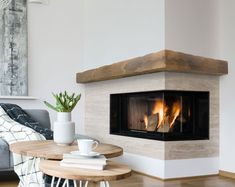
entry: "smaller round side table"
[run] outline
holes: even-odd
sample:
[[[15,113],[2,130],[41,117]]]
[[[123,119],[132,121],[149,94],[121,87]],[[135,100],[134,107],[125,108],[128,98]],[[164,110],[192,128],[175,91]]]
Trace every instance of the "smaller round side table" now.
[[[72,168],[60,166],[60,161],[44,160],[42,160],[39,165],[40,170],[45,174],[49,175],[53,177],[52,180],[51,186],[55,186],[54,181],[55,177],[59,178],[56,185],[57,187],[62,179],[66,179],[65,180],[62,187],[66,187],[65,186],[69,187],[69,180],[73,180],[74,184],[75,187],[77,187],[77,182],[75,181],[79,181],[79,186],[81,187],[85,186],[86,187],[88,186],[88,182],[100,182],[100,186],[104,187],[108,187],[110,186],[108,181],[111,181],[123,179],[128,177],[131,176],[131,170],[128,166],[111,161],[110,160],[104,170],[90,170],[86,169]],[[83,185],[82,181],[86,181],[84,185]]]

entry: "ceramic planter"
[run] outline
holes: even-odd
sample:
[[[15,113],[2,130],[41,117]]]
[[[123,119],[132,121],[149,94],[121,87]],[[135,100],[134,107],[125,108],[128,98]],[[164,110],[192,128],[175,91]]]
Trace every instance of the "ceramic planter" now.
[[[54,122],[54,142],[55,142],[60,145],[69,145],[72,143],[73,143],[75,135],[75,123],[71,121],[71,113],[67,112],[58,112],[57,115],[57,121]]]

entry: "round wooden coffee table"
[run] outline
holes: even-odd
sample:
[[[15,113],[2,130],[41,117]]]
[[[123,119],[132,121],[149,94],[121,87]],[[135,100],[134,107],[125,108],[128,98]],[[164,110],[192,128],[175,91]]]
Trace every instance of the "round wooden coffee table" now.
[[[35,162],[37,162],[38,159],[42,158],[50,160],[62,160],[63,158],[63,154],[65,153],[69,153],[72,151],[77,151],[78,147],[77,143],[75,143],[69,146],[60,146],[56,144],[53,140],[36,140],[34,141],[26,141],[18,142],[10,144],[10,150],[15,153],[18,154],[22,155],[27,156],[27,160],[26,160],[28,164],[26,167],[27,167],[27,172],[28,174],[26,178],[26,184],[30,184],[29,183],[33,174],[33,170]],[[93,151],[95,151],[103,155],[107,158],[111,158],[115,157],[120,156],[123,154],[123,149],[120,147],[115,145],[107,144],[100,143],[98,147]],[[31,164],[29,166],[29,160],[31,160]]]
[[[55,177],[59,178],[56,185],[61,181],[61,178],[65,180],[63,186],[67,185],[68,187],[69,183],[69,179],[74,181],[74,185],[77,186],[76,181],[80,181],[80,185],[80,187],[84,186],[81,182],[82,181],[86,181],[85,186],[87,186],[89,181],[96,182],[100,182],[102,186],[106,187],[110,186],[108,181],[118,180],[126,178],[130,176],[131,176],[131,170],[128,166],[114,162],[110,161],[108,163],[104,170],[90,170],[86,169],[72,168],[60,166],[60,161],[44,160],[42,160],[39,165],[40,170],[45,174],[49,175],[53,177],[51,186],[54,186],[54,179]]]
[[[77,142],[69,146],[60,146],[56,144],[53,140],[37,140],[35,141],[25,141],[14,143],[10,145],[10,149],[12,152],[26,156],[37,157],[48,159],[57,160],[62,160],[63,158],[63,154],[66,153],[71,153],[69,152],[78,150]],[[106,144],[100,143],[99,145],[94,151],[104,155],[107,158],[112,158],[120,156],[123,154],[123,150],[121,147],[114,145],[110,144]]]

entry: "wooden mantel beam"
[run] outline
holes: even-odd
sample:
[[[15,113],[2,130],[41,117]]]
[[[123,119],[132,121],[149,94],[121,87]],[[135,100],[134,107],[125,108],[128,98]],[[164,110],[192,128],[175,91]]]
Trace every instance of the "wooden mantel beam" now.
[[[228,74],[228,65],[227,61],[219,60],[186,54],[169,50],[163,50],[158,52],[149,54],[144,56],[131,59],[93,69],[82,72],[77,73],[77,78],[76,76],[77,83],[85,83],[101,81],[114,79],[145,74],[151,73],[162,72],[170,72],[193,73],[215,75],[221,75]]]

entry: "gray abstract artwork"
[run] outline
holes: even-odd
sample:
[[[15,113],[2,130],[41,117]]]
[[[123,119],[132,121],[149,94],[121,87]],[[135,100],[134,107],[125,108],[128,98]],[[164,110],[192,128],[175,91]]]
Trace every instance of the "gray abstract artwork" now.
[[[12,0],[11,4],[6,8],[0,11],[0,96],[26,96],[28,93],[28,85],[27,78],[28,80],[27,71],[27,7],[26,0]]]

